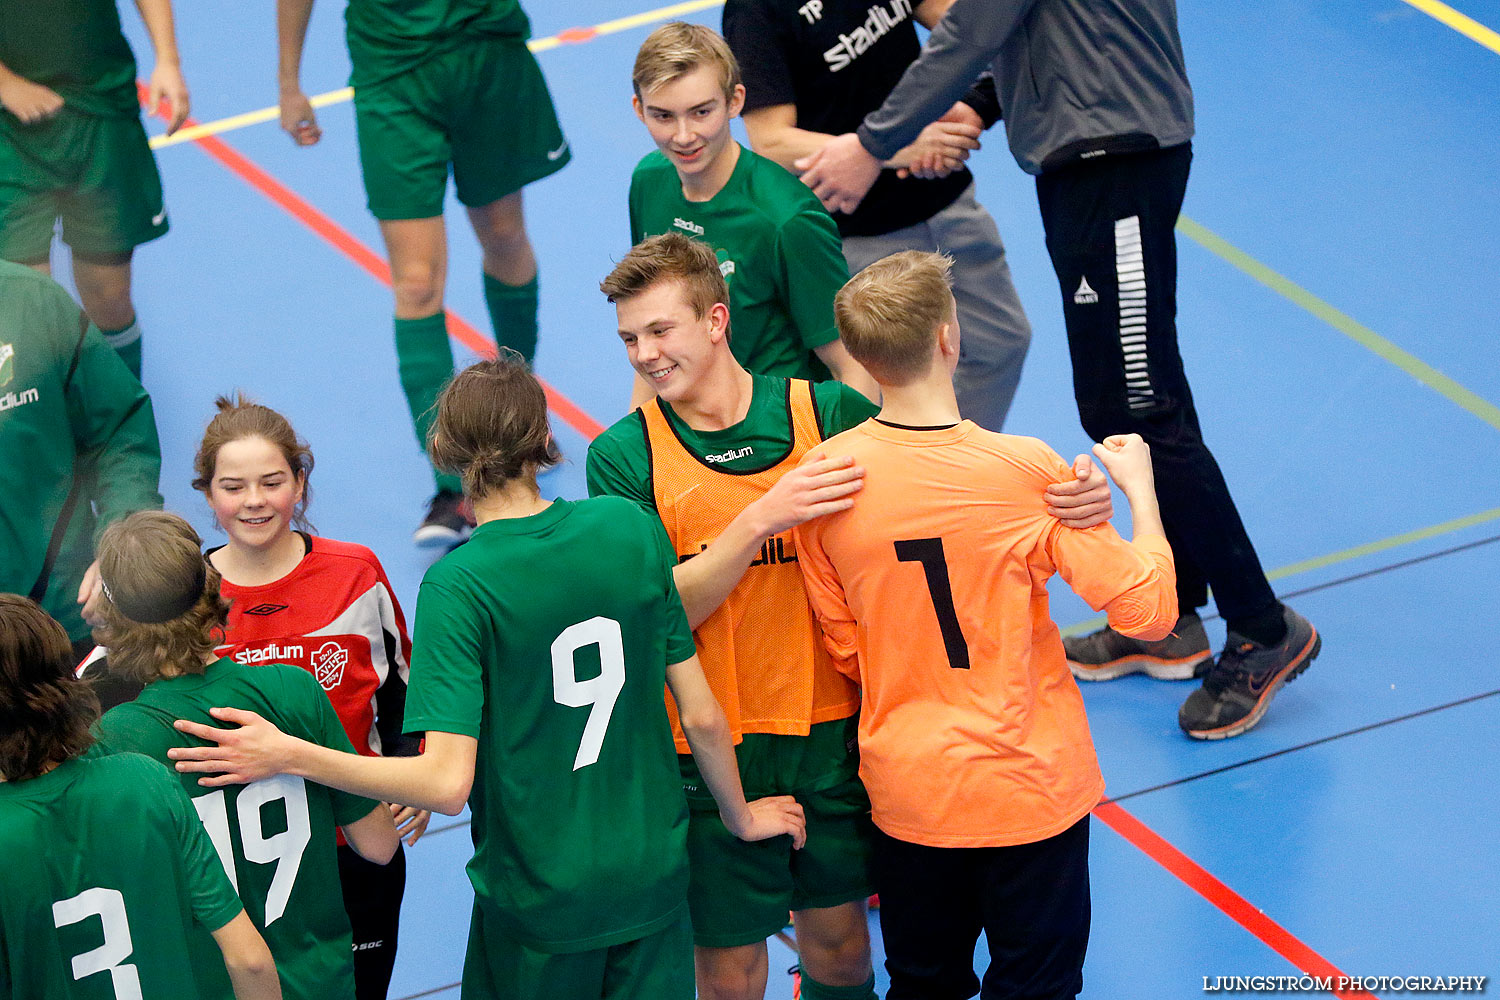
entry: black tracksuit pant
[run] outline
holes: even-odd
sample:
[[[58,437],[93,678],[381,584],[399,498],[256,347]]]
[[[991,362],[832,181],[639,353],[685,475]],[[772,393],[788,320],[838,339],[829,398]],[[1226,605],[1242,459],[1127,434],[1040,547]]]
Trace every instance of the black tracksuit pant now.
[[[1059,282],[1072,361],[1075,395],[1084,429],[1096,442],[1112,434],[1138,432],[1150,445],[1163,523],[1176,559],[1179,605],[1183,613],[1205,605],[1209,586],[1228,624],[1264,614],[1277,603],[1215,459],[1205,445],[1178,347],[1175,322],[1177,262],[1174,229],[1184,197],[1191,158],[1190,143],[1162,150],[1108,155],[1048,170],[1036,179],[1047,244]]]

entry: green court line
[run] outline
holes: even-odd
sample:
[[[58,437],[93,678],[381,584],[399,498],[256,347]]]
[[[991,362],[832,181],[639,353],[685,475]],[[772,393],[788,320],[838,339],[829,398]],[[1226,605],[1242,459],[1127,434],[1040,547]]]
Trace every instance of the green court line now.
[[[1333,327],[1367,349],[1496,429],[1500,431],[1500,408],[1415,356],[1407,352],[1284,276],[1263,264],[1193,219],[1183,214],[1178,221],[1177,230],[1237,268]]]
[[[1494,521],[1500,520],[1500,506],[1470,515],[1432,525],[1310,559],[1289,564],[1273,570],[1267,574],[1267,579],[1273,581],[1323,568]],[[1064,627],[1060,631],[1064,637],[1082,635],[1104,626],[1107,620],[1103,615]]]

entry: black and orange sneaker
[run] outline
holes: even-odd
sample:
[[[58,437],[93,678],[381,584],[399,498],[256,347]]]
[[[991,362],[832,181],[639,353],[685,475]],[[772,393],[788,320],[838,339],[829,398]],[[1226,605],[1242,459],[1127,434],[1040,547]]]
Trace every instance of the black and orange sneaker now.
[[[1229,738],[1242,734],[1259,722],[1279,688],[1301,674],[1320,653],[1322,639],[1311,623],[1288,607],[1283,607],[1283,615],[1287,628],[1285,638],[1276,646],[1265,646],[1229,630],[1226,647],[1205,677],[1202,687],[1190,695],[1179,711],[1179,725],[1189,737],[1208,740]]]
[[[1159,680],[1186,680],[1206,674],[1214,662],[1210,644],[1199,615],[1190,612],[1181,616],[1168,637],[1158,641],[1149,641],[1128,637],[1107,626],[1085,636],[1063,639],[1069,668],[1077,679],[1088,681],[1107,681],[1139,671]]]

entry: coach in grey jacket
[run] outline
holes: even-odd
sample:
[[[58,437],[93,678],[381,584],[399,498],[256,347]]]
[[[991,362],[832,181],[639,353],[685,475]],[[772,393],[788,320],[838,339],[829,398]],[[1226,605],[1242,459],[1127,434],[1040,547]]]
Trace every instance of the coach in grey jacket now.
[[[832,211],[856,207],[884,160],[945,111],[987,64],[994,73],[1012,152],[1023,169],[1035,176],[1047,244],[1062,294],[1078,405],[1084,428],[1096,441],[1113,434],[1138,433],[1150,443],[1163,519],[1176,558],[1181,618],[1173,636],[1156,644],[1134,640],[1107,629],[1067,643],[1069,664],[1081,679],[1104,680],[1141,670],[1162,678],[1204,678],[1179,712],[1179,725],[1191,736],[1208,740],[1237,735],[1259,722],[1280,685],[1306,668],[1321,646],[1314,627],[1275,598],[1216,462],[1204,443],[1177,345],[1175,227],[1192,160],[1193,100],[1185,69],[1174,0],[956,0],[882,107],[866,117],[857,134],[842,135],[800,164],[805,181]],[[1206,604],[1209,586],[1227,625],[1226,647],[1215,663],[1197,609]]]

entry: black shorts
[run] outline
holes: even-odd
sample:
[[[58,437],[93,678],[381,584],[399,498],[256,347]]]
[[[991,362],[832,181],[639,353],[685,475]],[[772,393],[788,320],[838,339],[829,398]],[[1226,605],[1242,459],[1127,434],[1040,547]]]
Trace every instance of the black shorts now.
[[[986,1000],[1064,1000],[1080,993],[1090,922],[1088,859],[1089,820],[1087,815],[1064,832],[1033,844],[979,848],[937,848],[907,843],[877,832],[875,851],[875,881],[881,904],[880,917],[891,985],[885,1000],[966,1000],[978,993]],[[992,961],[981,982],[974,972],[974,948],[981,930],[986,936]]]

